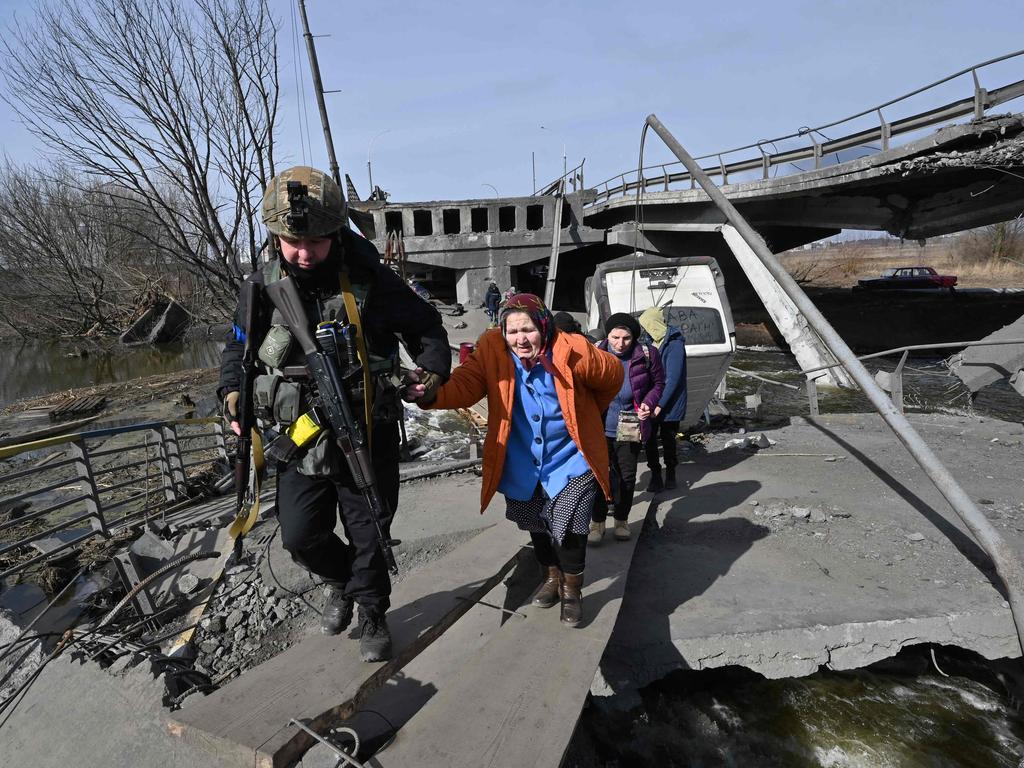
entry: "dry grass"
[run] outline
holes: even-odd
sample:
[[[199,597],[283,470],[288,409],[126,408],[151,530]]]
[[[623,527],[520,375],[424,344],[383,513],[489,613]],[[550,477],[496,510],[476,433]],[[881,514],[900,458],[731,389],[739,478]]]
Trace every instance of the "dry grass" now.
[[[991,288],[1024,287],[1024,264],[1005,260],[978,262],[964,259],[956,247],[956,241],[941,240],[927,243],[924,247],[910,243],[881,244],[852,242],[833,244],[827,247],[810,250],[795,250],[780,254],[781,263],[801,283],[819,287],[853,287],[859,279],[878,277],[885,268],[908,266],[931,266],[940,273],[957,275],[960,288]]]

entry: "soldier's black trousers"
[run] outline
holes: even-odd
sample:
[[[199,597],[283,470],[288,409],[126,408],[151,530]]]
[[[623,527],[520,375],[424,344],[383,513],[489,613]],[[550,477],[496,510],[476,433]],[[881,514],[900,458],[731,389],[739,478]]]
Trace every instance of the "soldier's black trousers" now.
[[[299,473],[294,464],[278,466],[277,513],[281,528],[282,544],[296,562],[328,583],[343,589],[345,596],[364,606],[385,611],[390,605],[390,579],[367,503],[352,481],[346,467],[338,478],[310,477]],[[389,535],[391,520],[398,501],[398,427],[396,423],[374,425],[373,463],[377,478],[379,492],[389,511],[387,516],[381,520],[385,535]],[[335,533],[339,512],[347,544]]]

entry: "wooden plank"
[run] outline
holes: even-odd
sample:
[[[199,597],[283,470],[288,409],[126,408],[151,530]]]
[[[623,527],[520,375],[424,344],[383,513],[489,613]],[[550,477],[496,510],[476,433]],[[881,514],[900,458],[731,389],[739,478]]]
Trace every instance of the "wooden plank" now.
[[[496,585],[513,564],[523,536],[511,526],[505,524],[489,527],[440,560],[429,564],[397,585],[392,596],[393,606],[388,616],[396,657],[387,663],[367,664],[359,659],[358,644],[349,637],[311,636],[217,691],[173,714],[168,731],[217,755],[224,765],[253,766],[283,766],[294,760],[314,742],[305,733],[287,724],[290,718],[309,719],[313,729],[323,729],[351,713],[357,702],[397,672]]]
[[[31,448],[38,449],[61,443],[61,439],[78,428],[96,420],[99,416],[91,416],[79,420],[55,424],[28,432],[20,434],[7,436],[0,439],[0,447],[5,448],[42,440],[56,434],[58,438]]]
[[[606,541],[603,546],[588,550],[583,621],[577,629],[562,627],[556,607],[548,610],[524,609],[526,620],[508,620],[480,650],[464,659],[457,674],[448,680],[433,682],[438,691],[398,734],[394,743],[374,758],[381,768],[443,765],[449,768],[556,766],[560,764],[616,620],[642,519],[631,523],[633,536],[629,542]],[[645,494],[641,502],[634,504],[635,516],[648,507],[649,497]]]

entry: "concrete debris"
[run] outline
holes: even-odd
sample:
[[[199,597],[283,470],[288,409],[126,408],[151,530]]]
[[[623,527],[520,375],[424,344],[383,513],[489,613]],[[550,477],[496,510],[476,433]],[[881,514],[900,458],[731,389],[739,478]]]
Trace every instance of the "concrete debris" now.
[[[796,519],[808,519],[811,515],[811,510],[807,508],[803,507],[794,507],[791,511],[792,517]]]
[[[885,167],[886,172],[907,176],[940,171],[981,166],[1008,167],[1019,167],[1024,165],[1024,134],[1019,133],[1010,139],[1004,138],[996,143],[961,151],[935,152],[901,161]],[[998,138],[994,126],[991,130],[986,127],[987,121],[997,122],[1006,116],[990,116],[977,124],[979,138],[989,133],[993,142]],[[1015,127],[1018,132],[1021,128],[1019,123]]]
[[[200,579],[195,575],[190,573],[186,573],[179,578],[176,583],[176,588],[181,595],[188,595],[193,593],[200,587]]]
[[[776,441],[768,437],[763,432],[755,436],[751,435],[745,435],[740,438],[735,438],[726,442],[723,447],[726,449],[734,448],[739,449],[744,449],[751,448],[755,449],[768,448],[776,444]]]
[[[914,542],[919,542],[925,540],[925,536],[919,532],[915,532],[906,536],[907,540]]]

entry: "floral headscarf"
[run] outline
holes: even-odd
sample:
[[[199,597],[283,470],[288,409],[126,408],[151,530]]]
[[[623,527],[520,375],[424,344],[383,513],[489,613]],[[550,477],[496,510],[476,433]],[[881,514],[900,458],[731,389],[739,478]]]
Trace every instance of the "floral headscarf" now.
[[[526,313],[540,332],[542,340],[540,353],[543,358],[551,349],[556,330],[552,314],[539,296],[527,293],[519,293],[511,296],[502,304],[499,315],[499,327],[504,335],[506,320],[509,314],[516,312]]]

